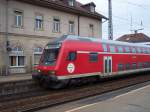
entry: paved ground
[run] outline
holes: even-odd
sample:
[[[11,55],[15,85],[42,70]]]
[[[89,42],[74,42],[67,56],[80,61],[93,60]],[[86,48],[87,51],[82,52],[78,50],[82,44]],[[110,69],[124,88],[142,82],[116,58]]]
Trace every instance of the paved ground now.
[[[56,106],[38,111],[39,112],[150,112],[150,82],[146,82],[148,83],[145,83],[130,87],[112,92],[97,96],[81,100],[69,103],[64,104],[62,105]]]
[[[4,76],[0,76],[0,83],[5,82],[16,81],[23,80],[27,80],[32,78],[31,74],[17,74],[19,75],[14,75]]]

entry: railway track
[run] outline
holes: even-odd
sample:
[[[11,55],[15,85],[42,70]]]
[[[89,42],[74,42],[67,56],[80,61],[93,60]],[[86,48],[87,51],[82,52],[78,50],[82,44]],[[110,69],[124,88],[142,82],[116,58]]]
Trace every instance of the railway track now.
[[[0,103],[0,111],[3,112],[19,112],[34,111],[39,109],[44,108],[58,104],[80,99],[100,94],[111,91],[129,86],[136,85],[134,84],[142,83],[148,81],[150,81],[150,74],[140,74],[136,75],[135,75],[122,78],[114,78],[110,80],[103,80],[98,83],[93,84],[89,84],[88,86],[83,85],[79,87],[70,87],[65,89],[59,90],[55,90],[43,91],[43,93],[35,95],[34,96],[33,92],[31,96],[29,95],[25,97],[25,96],[21,98],[10,100],[11,99],[4,100],[1,102]]]

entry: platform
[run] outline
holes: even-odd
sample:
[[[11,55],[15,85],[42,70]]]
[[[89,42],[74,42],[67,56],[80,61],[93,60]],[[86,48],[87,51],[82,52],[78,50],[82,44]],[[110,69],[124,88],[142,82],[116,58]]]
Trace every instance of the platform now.
[[[23,80],[27,80],[32,79],[32,75],[30,74],[18,74],[16,75],[2,76],[0,76],[0,83],[9,82],[19,81]]]
[[[50,107],[50,108],[37,111],[38,112],[150,112],[150,97],[149,92],[150,94],[150,82],[146,82],[146,83],[139,84],[137,85],[122,89],[111,92],[96,96],[88,98],[81,100],[76,101],[64,104],[58,106]]]

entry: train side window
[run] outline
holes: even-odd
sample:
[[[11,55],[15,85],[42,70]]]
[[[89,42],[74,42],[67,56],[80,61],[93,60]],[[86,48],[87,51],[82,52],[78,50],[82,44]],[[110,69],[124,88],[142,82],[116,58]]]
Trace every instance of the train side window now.
[[[149,68],[149,62],[145,62],[144,65],[145,68]]]
[[[132,69],[136,69],[136,63],[132,63]]]
[[[148,54],[150,54],[150,49],[148,49]]]
[[[150,62],[148,62],[148,66],[150,69]]]
[[[138,68],[141,69],[142,69],[143,65],[142,67],[142,63],[138,63]]]
[[[143,53],[146,53],[145,48],[142,48]]]
[[[142,52],[140,48],[137,48],[138,53],[141,53]]]
[[[149,54],[149,49],[147,47],[146,50],[147,54]]]
[[[70,61],[72,61],[76,60],[77,55],[76,52],[69,52],[67,59]]]
[[[89,55],[90,57],[89,58],[90,62],[98,62],[98,53],[90,53]]]
[[[106,44],[101,45],[103,46],[103,48],[104,52],[108,52],[108,49]]]
[[[125,47],[125,51],[126,53],[130,53],[130,48],[129,47]]]
[[[115,53],[115,46],[113,45],[108,46],[110,47],[110,52]]]
[[[123,64],[118,64],[118,71],[123,71]]]
[[[132,48],[132,53],[136,53],[136,49],[134,48]]]
[[[123,47],[122,46],[118,46],[118,52],[121,53],[123,52]]]
[[[130,70],[130,64],[128,64],[130,63],[126,64],[126,70]]]

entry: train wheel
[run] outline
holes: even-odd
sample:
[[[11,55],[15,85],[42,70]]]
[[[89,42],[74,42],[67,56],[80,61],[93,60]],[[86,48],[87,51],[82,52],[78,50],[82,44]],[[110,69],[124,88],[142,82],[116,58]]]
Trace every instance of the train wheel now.
[[[65,88],[68,84],[69,80],[62,80],[60,81],[50,82],[48,85],[49,88],[52,89],[58,89]]]

